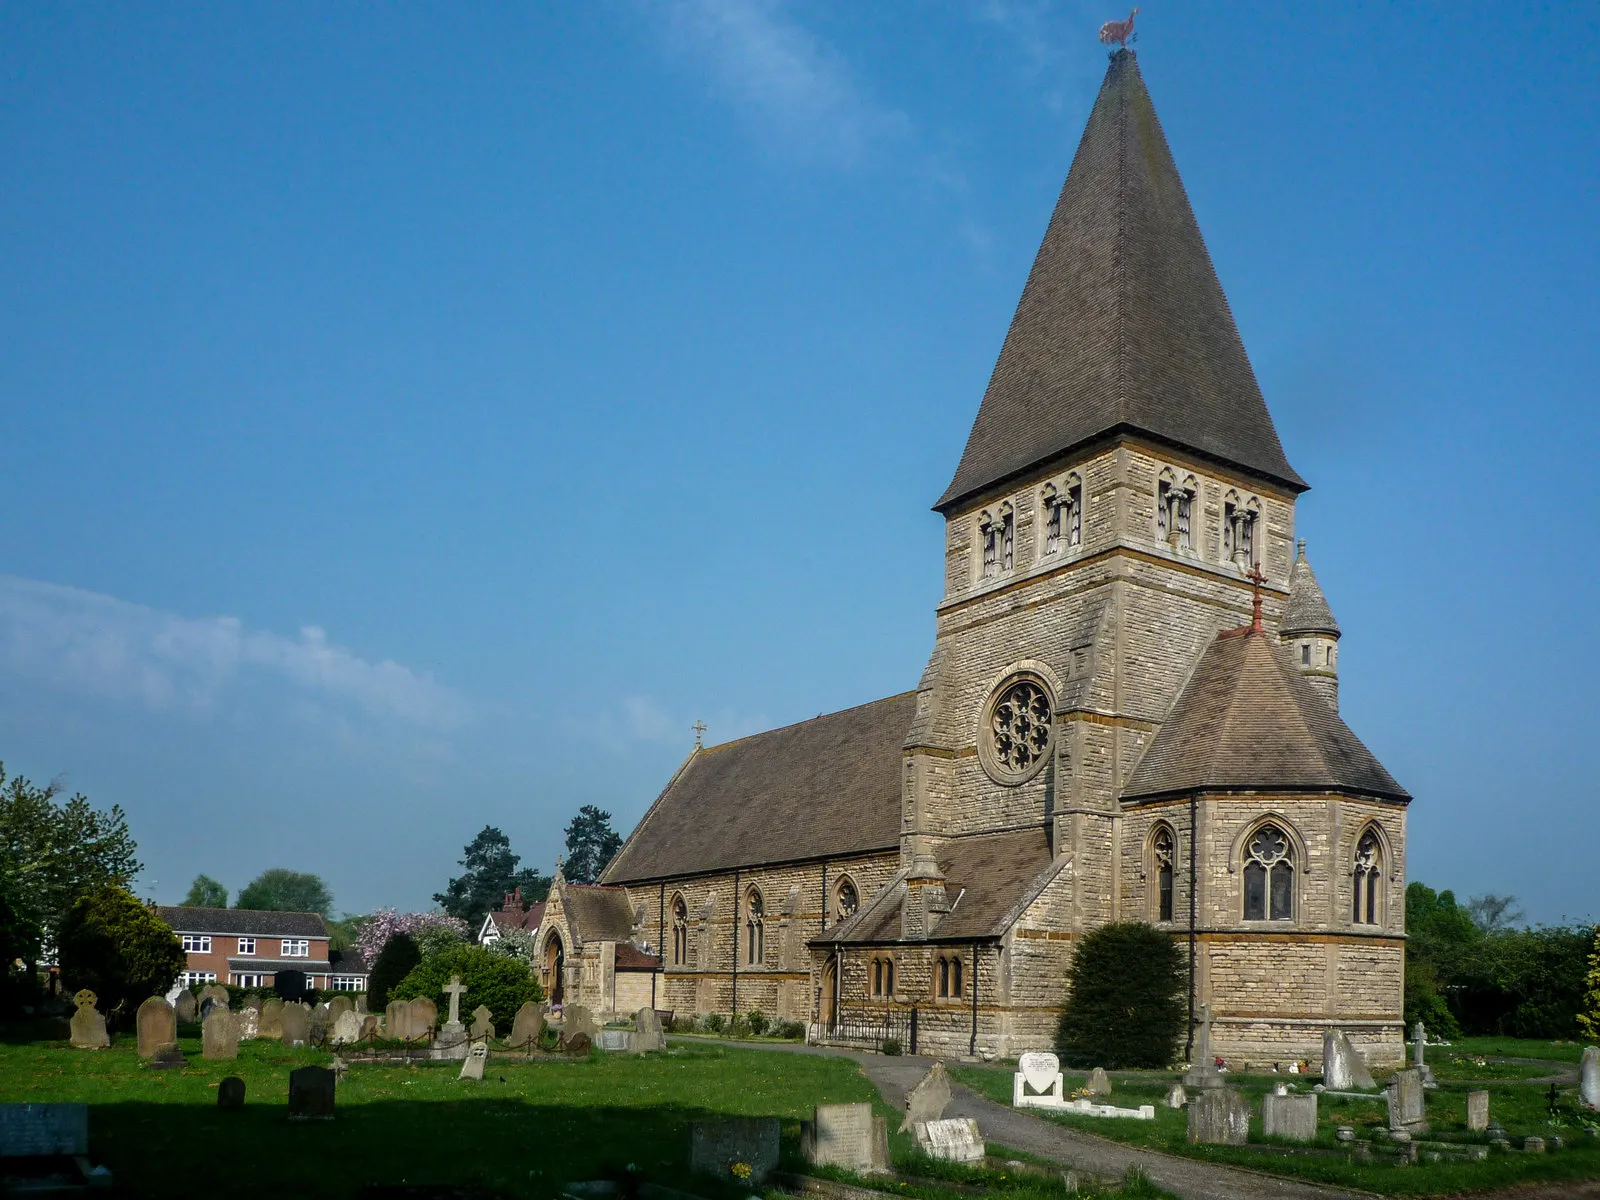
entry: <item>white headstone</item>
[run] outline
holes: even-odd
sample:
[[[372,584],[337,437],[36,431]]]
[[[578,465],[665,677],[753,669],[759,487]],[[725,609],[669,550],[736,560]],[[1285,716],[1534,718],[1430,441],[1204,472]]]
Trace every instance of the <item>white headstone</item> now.
[[[975,1120],[968,1117],[913,1122],[912,1129],[919,1148],[930,1157],[946,1161],[970,1163],[982,1163],[987,1151]]]
[[[1323,1085],[1330,1091],[1372,1090],[1376,1085],[1362,1053],[1352,1045],[1344,1033],[1338,1030],[1327,1030],[1324,1035],[1323,1048]]]
[[[468,991],[458,975],[451,977],[450,981],[442,990],[449,996],[448,1023],[452,1026],[456,1026],[461,1024],[459,1015],[460,997]]]
[[[487,1047],[482,1041],[473,1044],[463,1064],[458,1076],[459,1080],[482,1080],[487,1057]]]
[[[1590,1046],[1583,1051],[1580,1068],[1580,1097],[1583,1103],[1592,1109],[1600,1109],[1600,1047]]]
[[[361,1040],[362,1016],[351,1009],[342,1012],[335,1018],[330,1033],[330,1040],[336,1045],[352,1044]]]
[[[1185,1107],[1187,1103],[1187,1093],[1182,1083],[1174,1082],[1169,1089],[1164,1100],[1164,1105],[1170,1109],[1180,1109]]]
[[[1017,1107],[1030,1106],[1046,1107],[1062,1103],[1064,1098],[1062,1074],[1057,1056],[1050,1052],[1030,1051],[1019,1055],[1018,1069],[1014,1076],[1013,1105]]]

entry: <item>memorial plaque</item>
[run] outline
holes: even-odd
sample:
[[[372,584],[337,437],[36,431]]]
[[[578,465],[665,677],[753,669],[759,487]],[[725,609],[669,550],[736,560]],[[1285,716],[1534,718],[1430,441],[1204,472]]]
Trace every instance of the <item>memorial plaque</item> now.
[[[693,1122],[691,1128],[690,1165],[694,1172],[753,1186],[762,1184],[779,1165],[779,1118],[759,1117],[755,1118],[731,1118]],[[734,1172],[734,1168],[741,1165],[751,1170],[747,1179]]]
[[[890,1169],[887,1138],[887,1121],[874,1115],[870,1103],[818,1105],[812,1122],[802,1122],[801,1144],[805,1159],[813,1165],[826,1165],[863,1174],[885,1173]]]
[[[0,1103],[0,1158],[18,1158],[86,1155],[88,1151],[88,1105],[83,1103]]]

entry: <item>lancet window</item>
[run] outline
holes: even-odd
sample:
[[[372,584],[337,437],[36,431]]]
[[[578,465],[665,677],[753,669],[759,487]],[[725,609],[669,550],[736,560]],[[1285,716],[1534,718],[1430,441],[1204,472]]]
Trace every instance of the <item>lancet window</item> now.
[[[746,906],[747,960],[749,964],[759,964],[764,962],[764,901],[759,889],[752,888],[747,895]]]
[[[1381,899],[1382,851],[1378,837],[1372,829],[1368,829],[1358,842],[1353,867],[1352,919],[1355,924],[1381,925]]]
[[[1163,824],[1157,826],[1151,841],[1152,858],[1155,878],[1158,920],[1165,922],[1174,920],[1174,889],[1175,839],[1171,828]]]
[[[1001,541],[1000,555],[1003,570],[1008,572],[1012,570],[1014,563],[1015,512],[1009,503],[1002,505],[1001,522]]]
[[[998,573],[1000,528],[989,512],[984,512],[980,519],[979,530],[982,549],[981,573],[983,578],[992,578]]]
[[[1249,920],[1292,920],[1294,905],[1294,854],[1293,845],[1286,833],[1275,824],[1264,824],[1254,832],[1246,845],[1244,871],[1244,919]]]
[[[940,956],[937,964],[936,985],[937,997],[941,999],[960,999],[963,995],[963,962],[959,955]]]
[[[872,959],[872,995],[876,997],[892,997],[895,990],[895,960],[889,956],[879,956]]]
[[[687,905],[681,894],[673,898],[672,911],[672,961],[674,965],[686,965],[688,958],[688,944],[689,938]]]
[[[853,915],[859,907],[859,894],[855,884],[848,878],[842,878],[837,884],[835,894],[835,905],[837,916],[837,920],[842,921]]]

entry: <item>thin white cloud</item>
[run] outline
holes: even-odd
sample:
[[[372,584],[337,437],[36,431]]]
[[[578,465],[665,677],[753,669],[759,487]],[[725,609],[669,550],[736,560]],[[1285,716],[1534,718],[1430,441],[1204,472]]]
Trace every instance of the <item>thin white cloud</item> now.
[[[971,10],[978,19],[1003,31],[1011,40],[1019,60],[1016,65],[1021,77],[1038,90],[1045,104],[1055,114],[1064,111],[1067,95],[1078,95],[1094,73],[1097,56],[1085,53],[1105,19],[1121,19],[1116,3],[1095,5],[1086,0],[986,0]]]
[[[210,709],[232,685],[259,678],[288,684],[299,694],[346,702],[373,716],[437,728],[452,728],[465,719],[466,707],[456,692],[391,660],[372,661],[330,641],[322,628],[306,625],[297,637],[246,628],[237,617],[192,618],[165,612],[94,592],[0,575],[0,662],[6,670],[62,690],[136,703],[155,709]]]
[[[635,741],[680,747],[686,752],[693,745],[695,721],[703,719],[706,726],[704,736],[707,745],[720,744],[771,728],[771,723],[765,716],[735,713],[725,709],[698,716],[674,715],[652,697],[640,695],[628,695],[622,700],[627,731]]]
[[[912,125],[906,114],[876,102],[859,83],[840,52],[791,17],[780,0],[681,0],[645,10],[661,16],[672,48],[708,68],[714,86],[733,102],[769,148],[807,157],[814,156],[845,166],[857,164],[877,143],[906,136]]]

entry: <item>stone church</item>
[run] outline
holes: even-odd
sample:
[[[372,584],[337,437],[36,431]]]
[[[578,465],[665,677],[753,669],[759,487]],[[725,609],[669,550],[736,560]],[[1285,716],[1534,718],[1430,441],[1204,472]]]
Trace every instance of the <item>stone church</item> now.
[[[624,968],[628,995],[680,1013],[762,1013],[807,1023],[813,1040],[869,1045],[891,1035],[927,1054],[1002,1056],[1051,1044],[1077,939],[1107,921],[1145,921],[1171,933],[1185,949],[1190,1014],[1209,1004],[1212,1052],[1237,1063],[1319,1059],[1323,1030],[1339,1026],[1379,1064],[1401,1060],[1407,794],[1338,716],[1338,627],[1295,532],[1295,499],[1309,487],[1286,458],[1132,52],[1114,53],[953,478],[933,507],[945,520],[944,583],[932,652],[915,690],[722,745],[694,748],[593,889],[561,889],[540,933],[546,980],[605,1008]]]

